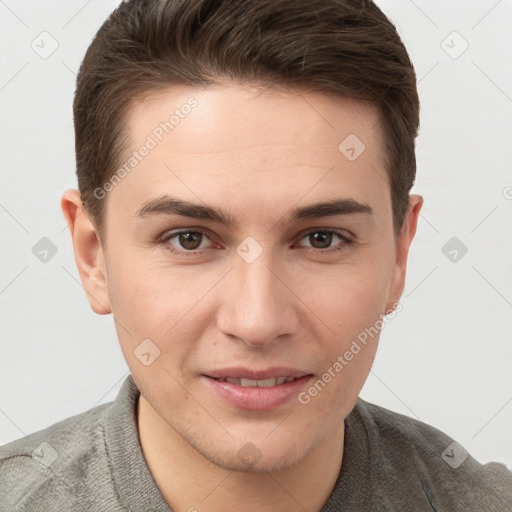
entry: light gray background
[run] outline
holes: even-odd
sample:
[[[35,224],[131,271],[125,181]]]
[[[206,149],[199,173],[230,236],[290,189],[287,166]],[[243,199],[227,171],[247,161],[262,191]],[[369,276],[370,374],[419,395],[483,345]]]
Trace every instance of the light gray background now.
[[[425,204],[411,251],[407,285],[402,299],[403,310],[384,330],[374,368],[361,394],[363,398],[433,425],[450,435],[482,462],[497,460],[512,466],[512,241],[512,140],[512,0],[457,0],[443,1],[381,0],[377,2],[395,23],[409,51],[417,72],[422,109],[421,130],[417,148],[418,177],[414,192],[424,195]],[[1,250],[0,439],[0,445],[114,398],[128,371],[118,344],[111,316],[96,316],[89,307],[75,266],[70,239],[58,202],[65,188],[76,187],[72,119],[72,99],[78,66],[95,32],[118,2],[109,0],[69,1],[0,0],[0,29],[3,39],[0,76],[1,139],[1,186],[0,198]],[[43,237],[48,237],[59,251],[44,264],[33,254],[32,247]],[[454,236],[469,249],[453,263],[441,249]],[[39,55],[51,50],[55,40],[59,45],[52,55]]]

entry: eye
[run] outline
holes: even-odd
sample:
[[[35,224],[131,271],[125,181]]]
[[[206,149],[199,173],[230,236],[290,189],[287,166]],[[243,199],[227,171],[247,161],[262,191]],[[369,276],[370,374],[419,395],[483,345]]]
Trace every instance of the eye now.
[[[207,247],[207,242],[210,241],[206,232],[198,229],[186,229],[165,234],[160,238],[160,242],[166,245],[172,252],[184,254],[188,252],[194,255],[194,251],[200,250]]]
[[[205,249],[209,248],[208,244],[212,242],[207,232],[198,228],[192,229],[184,229],[165,233],[159,238],[159,242],[165,246],[171,252],[181,256],[192,256],[200,254]],[[316,229],[306,233],[299,238],[299,246],[315,253],[320,253],[324,254],[343,249],[353,241],[342,232],[330,229]]]
[[[351,240],[343,233],[335,230],[325,230],[315,230],[307,233],[300,239],[307,241],[311,245],[300,245],[303,247],[309,247],[315,252],[329,252],[332,250],[340,250],[346,245],[350,244]],[[332,246],[333,242],[336,243],[334,247]]]

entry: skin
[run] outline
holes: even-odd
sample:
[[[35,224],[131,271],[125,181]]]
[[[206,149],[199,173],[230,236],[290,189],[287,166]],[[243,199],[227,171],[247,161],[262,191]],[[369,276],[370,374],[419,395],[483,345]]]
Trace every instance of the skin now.
[[[361,333],[394,308],[404,288],[408,250],[414,236],[423,198],[413,194],[400,235],[394,237],[391,198],[386,176],[378,114],[373,106],[347,98],[285,90],[260,90],[252,86],[227,82],[204,88],[168,88],[132,106],[124,120],[130,128],[128,155],[143,144],[149,133],[193,95],[199,104],[105,197],[104,238],[100,240],[76,190],[65,191],[61,205],[70,228],[79,272],[93,310],[99,314],[113,313],[121,348],[141,395],[138,407],[138,425],[142,450],[161,493],[174,511],[202,511],[320,510],[332,491],[343,461],[344,420],[354,406],[374,360],[378,342],[378,334],[306,405],[295,398],[271,411],[244,411],[225,402],[200,377],[209,370],[235,366],[263,369],[273,366],[293,366],[319,379]],[[216,221],[163,214],[138,217],[136,213],[146,201],[164,194],[186,201],[220,208],[236,222],[230,227]],[[373,213],[354,213],[288,222],[287,216],[293,208],[347,197],[371,207]],[[179,236],[160,243],[159,236],[183,228],[204,229],[207,233],[188,256]],[[337,147],[350,134],[356,134],[367,148],[355,161],[349,161]],[[143,339],[151,339],[161,354],[147,367],[133,353]],[[248,235],[256,240],[263,252],[249,264],[235,251]],[[249,468],[238,451],[249,442],[257,460]],[[349,237],[350,244],[335,235],[321,243],[326,230],[336,230]]]

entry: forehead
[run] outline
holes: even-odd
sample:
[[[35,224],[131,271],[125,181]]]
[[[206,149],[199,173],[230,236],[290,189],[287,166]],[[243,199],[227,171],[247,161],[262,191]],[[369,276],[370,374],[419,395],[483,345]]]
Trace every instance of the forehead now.
[[[323,199],[336,187],[343,186],[336,195],[347,195],[367,203],[379,199],[387,185],[378,115],[375,106],[348,98],[322,94],[257,88],[252,86],[229,83],[204,87],[173,87],[147,95],[131,107],[124,118],[128,131],[128,145],[120,166],[126,163],[127,175],[112,193],[113,199],[121,194],[125,204],[133,204],[133,210],[150,196],[168,193],[206,202],[224,202],[261,205],[267,197],[269,208],[280,206],[276,201],[296,203],[307,194],[309,199]],[[133,156],[133,152],[144,153],[143,157]]]
[[[351,134],[363,139],[366,146],[378,145],[380,136],[377,109],[373,105],[338,95],[265,88],[228,82],[204,87],[173,87],[146,95],[129,108],[126,120],[132,142],[136,142],[149,133],[153,133],[154,138],[174,138],[175,149],[197,150],[197,144],[206,152],[218,151],[235,145],[241,149],[264,145],[289,144],[310,148],[315,145],[336,146]],[[165,137],[171,133],[182,137]]]

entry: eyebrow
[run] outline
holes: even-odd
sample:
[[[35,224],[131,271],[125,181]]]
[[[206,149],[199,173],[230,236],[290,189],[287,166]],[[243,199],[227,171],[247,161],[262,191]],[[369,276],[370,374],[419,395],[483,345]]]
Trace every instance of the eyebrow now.
[[[163,195],[147,201],[139,209],[135,216],[141,218],[160,215],[175,215],[218,222],[229,227],[237,224],[234,217],[218,208],[210,206],[179,200],[168,195]],[[359,202],[350,198],[340,198],[296,208],[290,211],[285,217],[287,223],[292,223],[298,220],[320,218],[330,216],[360,214],[373,215],[373,210],[368,204]]]

